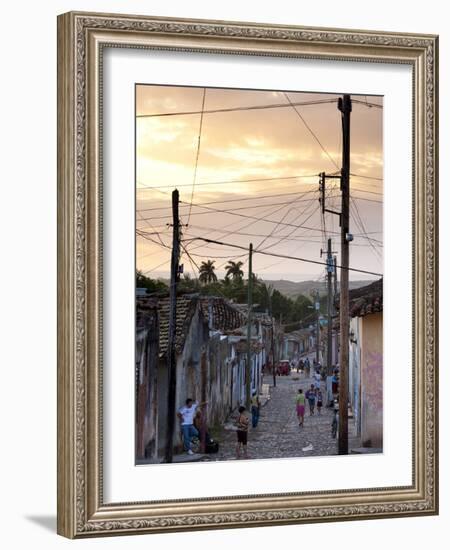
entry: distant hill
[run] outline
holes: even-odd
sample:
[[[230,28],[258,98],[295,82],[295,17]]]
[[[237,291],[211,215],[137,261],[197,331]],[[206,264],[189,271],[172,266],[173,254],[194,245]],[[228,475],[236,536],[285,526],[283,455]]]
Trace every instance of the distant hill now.
[[[287,280],[270,280],[262,279],[266,284],[271,285],[282,294],[290,298],[295,298],[301,294],[309,297],[312,290],[318,289],[320,296],[326,295],[327,291],[326,282],[322,281],[319,282],[311,280],[307,281],[295,282]],[[376,280],[363,280],[353,281],[349,280],[349,287],[350,290],[368,285],[374,282]],[[168,286],[170,283],[170,279],[158,278],[158,280],[162,281]]]
[[[281,293],[290,298],[295,298],[300,294],[310,297],[310,292],[316,289],[318,290],[320,295],[325,295],[327,292],[327,287],[325,282],[311,281],[294,282],[287,280],[264,280],[265,283],[271,285]],[[368,285],[374,281],[369,280],[359,281],[349,281],[349,289],[359,288]]]

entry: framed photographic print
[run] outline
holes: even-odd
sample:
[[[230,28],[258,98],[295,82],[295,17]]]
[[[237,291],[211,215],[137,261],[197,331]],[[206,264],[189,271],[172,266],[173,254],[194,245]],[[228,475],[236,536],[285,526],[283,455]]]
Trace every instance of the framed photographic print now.
[[[434,514],[438,512],[437,417],[437,36],[71,12],[58,17],[58,197],[59,231],[58,300],[58,533],[71,538],[195,529],[222,528]]]

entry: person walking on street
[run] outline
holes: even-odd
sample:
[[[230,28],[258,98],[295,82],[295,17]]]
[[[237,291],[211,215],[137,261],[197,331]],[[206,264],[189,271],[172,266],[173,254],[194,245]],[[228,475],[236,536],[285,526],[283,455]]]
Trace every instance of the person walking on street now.
[[[339,392],[339,370],[336,368],[335,367],[332,379],[332,391],[334,400]]]
[[[317,370],[314,375],[314,381],[315,387],[316,389],[320,389],[321,376],[319,370]]]
[[[260,412],[260,403],[259,398],[256,391],[254,391],[252,395],[251,404],[252,424],[252,428],[256,428],[258,424],[259,420]]]
[[[318,415],[321,415],[321,411],[323,404],[323,398],[321,390],[320,391],[320,387],[316,392],[317,407]]]
[[[308,401],[309,406],[310,416],[314,414],[315,403],[316,401],[316,394],[315,390],[314,385],[312,383],[310,389],[306,392],[305,396]]]
[[[309,377],[310,369],[310,361],[308,356],[307,356],[304,362],[305,372],[305,377]]]
[[[236,455],[237,459],[241,459],[241,451],[243,451],[244,458],[248,458],[247,450],[247,446],[249,419],[245,413],[246,409],[243,405],[238,408],[239,414],[236,421],[237,431],[237,438]]]
[[[299,389],[296,398],[296,409],[297,415],[299,422],[299,427],[303,427],[304,423],[305,404],[306,400],[305,396],[302,389]]]

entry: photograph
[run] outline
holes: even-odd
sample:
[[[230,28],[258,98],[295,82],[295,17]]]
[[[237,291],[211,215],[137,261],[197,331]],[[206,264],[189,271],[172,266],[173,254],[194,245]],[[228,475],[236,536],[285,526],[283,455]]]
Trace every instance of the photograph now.
[[[439,510],[438,419],[438,35],[429,32],[365,29],[353,22],[336,27],[210,19],[68,11],[58,17],[58,381],[57,533],[69,538],[290,525],[437,515]]]
[[[136,83],[135,88],[135,283],[135,465],[335,456],[383,453],[383,400],[383,96],[346,93],[325,93],[315,90],[265,90]]]

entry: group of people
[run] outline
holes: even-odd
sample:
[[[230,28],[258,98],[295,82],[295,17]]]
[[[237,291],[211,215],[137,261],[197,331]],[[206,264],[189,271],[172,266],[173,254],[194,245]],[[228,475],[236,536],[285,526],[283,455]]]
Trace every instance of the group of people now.
[[[303,389],[299,388],[296,398],[296,411],[299,423],[299,427],[303,427],[304,423],[305,410],[306,402],[308,402],[310,416],[314,415],[316,407],[320,416],[323,404],[323,398],[320,386],[321,375],[317,370],[314,376],[314,382],[304,394]]]
[[[188,454],[193,456],[192,443],[193,438],[199,438],[200,434],[200,426],[202,415],[202,408],[208,402],[199,403],[193,401],[190,397],[185,401],[185,405],[178,410],[177,415],[179,419],[183,439],[184,451]],[[238,415],[235,423],[237,436],[236,455],[238,459],[242,457],[248,458],[247,447],[248,433],[250,421],[246,413],[246,407],[240,406],[238,410]],[[259,422],[260,410],[260,401],[257,392],[254,391],[251,399],[251,417],[252,427],[256,428]],[[206,432],[206,441],[210,438]]]
[[[292,370],[296,370],[298,372],[297,373],[305,371],[309,374],[310,366],[310,361],[308,357],[307,356],[304,360],[300,358],[296,357],[294,357],[291,361],[290,365]]]
[[[296,410],[299,426],[303,428],[306,404],[309,406],[309,416],[314,415],[316,410],[320,416],[323,404],[323,398],[321,388],[322,375],[319,368],[321,364],[316,364],[316,368],[313,376],[313,382],[308,390],[305,393],[300,387],[296,396]],[[178,410],[178,416],[180,423],[185,451],[190,455],[194,454],[191,448],[191,442],[194,437],[198,438],[200,430],[198,425],[202,417],[202,408],[206,403],[198,403],[188,398],[184,406]],[[246,412],[246,407],[240,405],[235,423],[237,437],[236,450],[236,456],[238,459],[242,457],[248,458],[247,448],[248,434],[250,424],[250,420]],[[259,421],[261,404],[257,392],[253,392],[251,400],[251,422],[252,428],[256,428]],[[336,369],[333,379],[333,391],[336,391],[338,383],[338,374]],[[306,368],[306,360],[309,368],[309,359],[306,358],[302,366]]]

